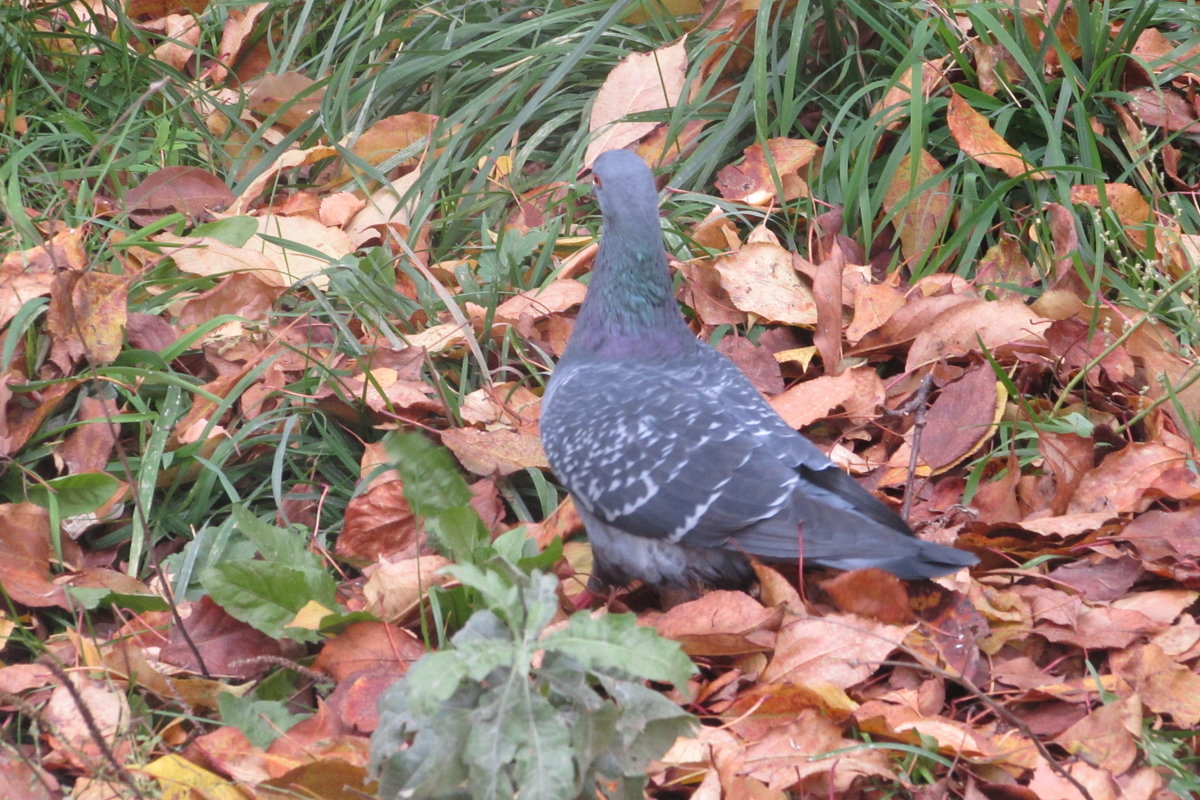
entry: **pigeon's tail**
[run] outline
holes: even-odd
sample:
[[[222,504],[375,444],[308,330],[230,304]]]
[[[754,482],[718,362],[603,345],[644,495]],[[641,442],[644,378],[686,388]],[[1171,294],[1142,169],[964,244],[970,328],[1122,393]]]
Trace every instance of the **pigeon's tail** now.
[[[946,574],[977,563],[977,558],[971,553],[916,538],[900,518],[864,491],[857,489],[862,495],[853,497],[854,504],[815,492],[794,495],[794,517],[789,517],[787,527],[781,526],[779,518],[766,520],[739,533],[734,539],[736,546],[750,554],[769,561],[793,560],[801,555],[805,563],[847,570],[877,567],[892,573],[902,579],[920,579]]]
[[[906,580],[929,578],[947,574],[978,563],[978,559],[970,553],[955,548],[900,535],[896,535],[885,542],[878,541],[875,554],[866,555],[864,551],[849,550],[851,554],[843,555],[828,551],[832,548],[817,546],[811,556],[806,545],[805,560],[817,562],[824,566],[847,570],[877,567]]]

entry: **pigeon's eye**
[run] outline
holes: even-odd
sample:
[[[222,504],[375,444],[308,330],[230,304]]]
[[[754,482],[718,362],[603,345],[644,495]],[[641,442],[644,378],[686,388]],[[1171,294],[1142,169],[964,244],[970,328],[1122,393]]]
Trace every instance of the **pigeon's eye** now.
[[[599,176],[594,174],[593,177],[593,185],[598,188],[602,186],[602,182]]]

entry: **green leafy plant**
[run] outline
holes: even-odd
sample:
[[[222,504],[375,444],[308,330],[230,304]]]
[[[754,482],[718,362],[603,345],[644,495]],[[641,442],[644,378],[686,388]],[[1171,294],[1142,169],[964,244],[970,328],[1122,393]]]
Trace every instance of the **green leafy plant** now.
[[[579,612],[564,625],[547,630],[557,605],[555,577],[537,571],[528,576],[499,557],[483,569],[461,564],[450,569],[455,577],[478,592],[485,603],[451,639],[451,647],[425,655],[380,700],[381,723],[372,740],[372,764],[380,778],[380,797],[475,798],[562,798],[594,796],[597,781],[611,781],[619,787],[611,796],[641,798],[646,765],[696,724],[692,716],[643,682],[648,679],[683,686],[695,668],[676,644],[637,624],[633,615],[592,616]]]
[[[678,645],[637,624],[634,616],[576,614],[562,624],[552,624],[558,605],[556,576],[535,569],[528,573],[505,556],[517,556],[508,533],[494,548],[469,545],[481,524],[468,504],[470,495],[448,456],[415,433],[395,436],[389,447],[404,475],[408,502],[433,522],[438,546],[472,558],[447,569],[469,594],[474,611],[444,649],[426,654],[380,699],[380,725],[372,738],[372,765],[380,780],[380,797],[545,798],[549,800],[593,795],[598,781],[615,785],[613,796],[641,798],[647,763],[695,726],[694,717],[645,683],[648,679],[684,688],[695,667]]]

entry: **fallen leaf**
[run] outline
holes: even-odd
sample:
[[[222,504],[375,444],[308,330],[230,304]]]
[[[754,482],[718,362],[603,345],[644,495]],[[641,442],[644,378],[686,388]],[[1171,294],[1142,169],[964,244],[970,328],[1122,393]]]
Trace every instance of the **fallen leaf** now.
[[[769,652],[775,645],[775,635],[782,617],[782,611],[766,608],[743,592],[727,591],[712,591],[696,600],[676,605],[656,620],[655,625],[660,635],[678,642],[690,656],[738,655],[757,652]]]
[[[902,642],[916,625],[888,625],[849,614],[829,614],[823,617],[797,617],[786,619],[779,633],[774,655],[759,679],[767,683],[787,683],[811,685],[829,684],[844,689],[866,679]]]
[[[721,284],[737,309],[758,315],[766,320],[804,327],[813,327],[817,321],[816,304],[811,292],[800,280],[794,268],[792,254],[778,245],[761,242],[750,242],[735,253],[715,259],[713,266],[720,276]]]
[[[989,121],[956,92],[952,90],[947,113],[947,122],[951,133],[959,147],[969,156],[984,165],[999,169],[1011,178],[1026,177],[1036,180],[1045,180],[1047,175],[1038,171],[1029,163],[993,129]]]
[[[583,162],[585,168],[590,168],[598,156],[607,150],[625,147],[642,138],[656,127],[659,123],[621,121],[629,115],[674,107],[683,91],[688,63],[684,37],[675,43],[653,51],[631,53],[610,71],[592,103],[588,130],[596,135],[588,145]]]
[[[918,152],[919,159],[914,167],[911,156],[905,155],[899,162],[883,197],[883,206],[899,236],[901,252],[907,264],[914,264],[929,255],[932,264],[940,263],[945,256],[936,256],[936,246],[942,238],[951,220],[953,211],[951,203],[952,194],[949,178],[943,177],[943,171],[938,161],[921,148]]]

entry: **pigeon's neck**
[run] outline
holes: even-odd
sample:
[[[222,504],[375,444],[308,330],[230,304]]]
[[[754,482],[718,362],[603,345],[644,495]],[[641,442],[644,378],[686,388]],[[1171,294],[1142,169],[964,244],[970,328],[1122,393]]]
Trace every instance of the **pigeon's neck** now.
[[[577,318],[567,354],[606,358],[654,358],[674,356],[694,348],[696,341],[674,299],[670,276],[655,213],[653,228],[644,219],[628,233],[619,226],[607,225],[600,245],[587,295]]]

